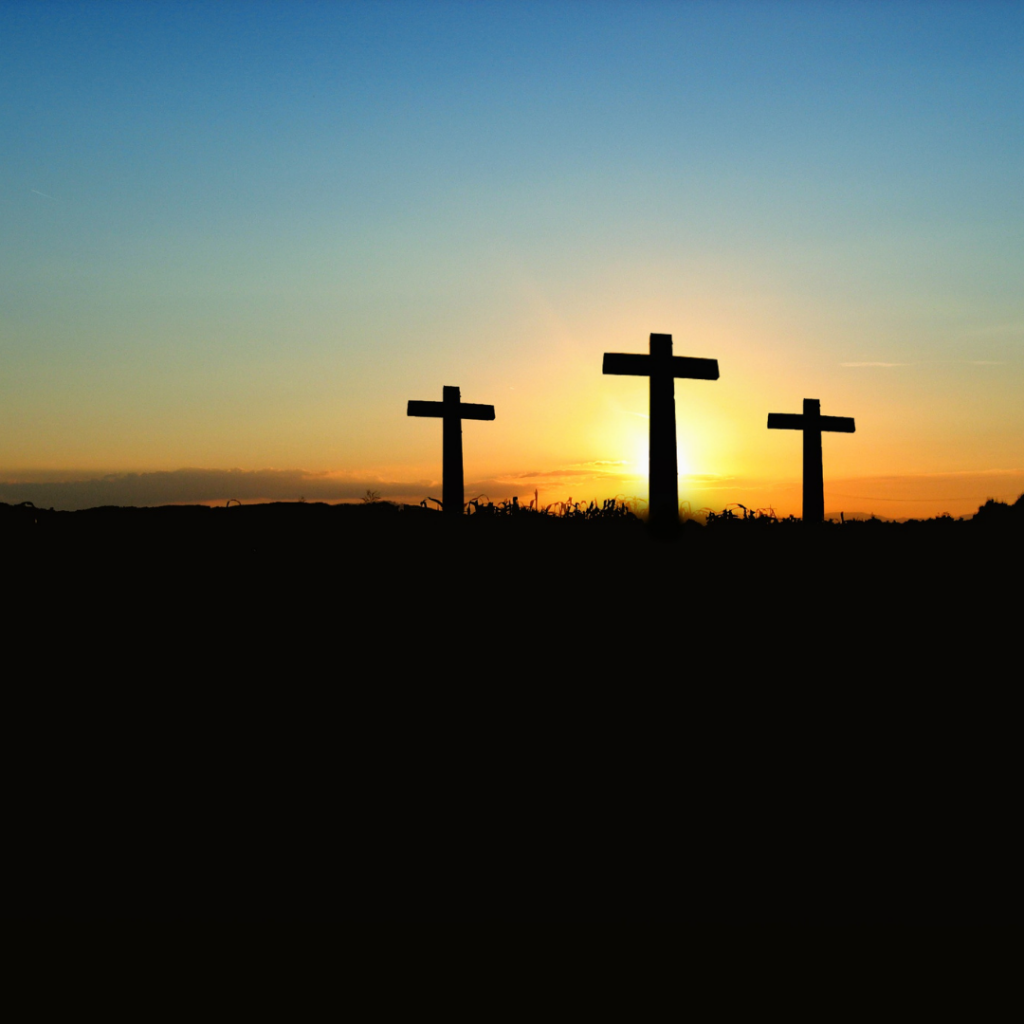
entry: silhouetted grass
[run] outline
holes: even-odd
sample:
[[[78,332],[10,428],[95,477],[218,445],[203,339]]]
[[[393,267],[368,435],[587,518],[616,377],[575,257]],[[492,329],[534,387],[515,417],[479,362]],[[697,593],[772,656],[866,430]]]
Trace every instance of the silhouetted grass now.
[[[369,493],[362,503],[278,502],[244,505],[229,501],[226,506],[180,505],[154,507],[102,507],[70,512],[36,508],[30,501],[15,505],[0,503],[0,532],[10,538],[104,535],[200,535],[206,533],[219,538],[235,530],[261,532],[268,541],[279,531],[282,538],[304,532],[328,535],[334,532],[417,529],[428,523],[438,526],[442,518],[450,527],[453,523],[425,500],[419,505],[399,505]],[[481,495],[467,502],[465,515],[454,522],[505,524],[528,522],[617,523],[632,529],[643,521],[643,499],[609,499],[602,502],[565,500],[540,507],[535,499],[523,504],[516,497],[495,503]],[[841,531],[845,535],[867,531],[906,534],[923,527],[976,533],[982,528],[1014,533],[1024,529],[1024,495],[1020,496],[1012,505],[990,499],[971,517],[954,518],[946,512],[931,518],[898,521],[876,519],[830,519],[814,528],[817,532]],[[805,526],[797,516],[778,517],[772,507],[753,508],[735,502],[719,511],[707,507],[692,515],[684,509],[681,519],[684,535],[693,536],[692,527],[715,533],[755,532],[760,535],[801,530]]]
[[[517,496],[506,501],[495,503],[473,499],[466,505],[469,514],[487,517],[530,516],[546,516],[555,518],[577,520],[637,520],[637,508],[647,504],[641,499],[608,499],[599,504],[595,499],[588,502],[574,502],[570,496],[566,502],[556,502],[543,506],[538,506],[536,498],[525,505],[520,503]]]

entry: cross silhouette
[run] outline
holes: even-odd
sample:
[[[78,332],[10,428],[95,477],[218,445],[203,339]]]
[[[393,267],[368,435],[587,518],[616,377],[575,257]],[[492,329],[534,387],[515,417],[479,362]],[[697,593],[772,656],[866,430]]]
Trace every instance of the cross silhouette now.
[[[459,387],[444,386],[442,402],[409,400],[407,416],[440,417],[443,421],[442,510],[447,514],[462,515],[464,508],[464,475],[461,419],[495,420],[494,405],[461,403]]]
[[[824,518],[823,474],[821,438],[822,431],[855,433],[855,420],[848,417],[820,416],[820,399],[803,399],[803,414],[769,414],[767,424],[768,429],[790,429],[803,431],[803,522],[822,522]]]
[[[678,477],[674,391],[674,378],[717,380],[719,376],[718,360],[673,356],[672,351],[672,335],[651,333],[650,338],[650,355],[605,353],[603,363],[603,374],[650,376],[649,521],[655,528],[670,529],[678,523]]]

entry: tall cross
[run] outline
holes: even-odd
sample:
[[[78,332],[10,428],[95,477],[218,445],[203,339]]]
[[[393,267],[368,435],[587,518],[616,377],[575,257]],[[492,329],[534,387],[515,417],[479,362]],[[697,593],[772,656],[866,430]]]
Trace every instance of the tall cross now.
[[[855,433],[855,420],[848,417],[820,416],[820,399],[803,399],[803,414],[769,414],[767,424],[768,429],[790,429],[803,431],[803,521],[821,523],[824,518],[823,477],[821,438],[822,431]]]
[[[650,355],[605,353],[603,363],[603,374],[650,376],[649,520],[655,527],[670,528],[678,524],[678,479],[674,390],[674,378],[717,380],[719,376],[718,360],[672,356],[672,335],[651,333],[650,338]]]
[[[490,405],[461,403],[459,387],[444,386],[442,402],[409,400],[407,416],[440,417],[443,421],[443,459],[442,504],[443,512],[460,516],[464,508],[464,481],[461,419],[495,420],[494,406]]]

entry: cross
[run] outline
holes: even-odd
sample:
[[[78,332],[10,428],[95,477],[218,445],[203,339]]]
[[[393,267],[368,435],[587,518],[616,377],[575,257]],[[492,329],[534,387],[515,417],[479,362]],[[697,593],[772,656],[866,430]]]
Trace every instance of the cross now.
[[[820,416],[820,399],[803,399],[803,414],[769,414],[767,424],[768,429],[790,429],[803,430],[803,522],[822,522],[824,518],[823,477],[821,437],[822,431],[854,433],[855,429],[855,420],[848,417]]]
[[[717,380],[719,376],[718,360],[672,356],[672,335],[651,333],[650,338],[650,355],[605,353],[603,363],[603,374],[650,376],[649,521],[653,526],[671,530],[678,522],[678,479],[674,390],[674,378]]]
[[[461,403],[459,387],[443,386],[443,400],[439,402],[409,400],[407,416],[440,417],[443,421],[443,450],[442,511],[449,514],[461,515],[464,509],[464,485],[461,419],[495,420],[495,411],[492,405]]]

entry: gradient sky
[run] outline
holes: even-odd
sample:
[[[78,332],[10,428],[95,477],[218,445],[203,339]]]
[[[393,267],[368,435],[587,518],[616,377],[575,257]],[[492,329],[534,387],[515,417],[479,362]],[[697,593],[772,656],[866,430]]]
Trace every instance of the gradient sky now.
[[[464,401],[495,404],[497,420],[464,425],[467,496],[540,495],[542,501],[646,494],[647,381],[600,374],[604,351],[645,351],[650,332],[673,333],[677,354],[719,359],[721,380],[676,382],[681,497],[695,509],[737,501],[799,515],[800,435],[764,428],[768,412],[800,412],[803,397],[821,398],[823,413],[856,417],[857,434],[825,436],[826,508],[893,516],[971,513],[988,496],[1014,499],[1024,488],[1024,8],[1020,3],[614,3],[6,2],[0,13],[0,500],[72,507],[103,503],[359,497],[368,487],[396,500],[440,496],[441,422],[405,417],[408,399],[440,400],[442,385],[460,385]]]

